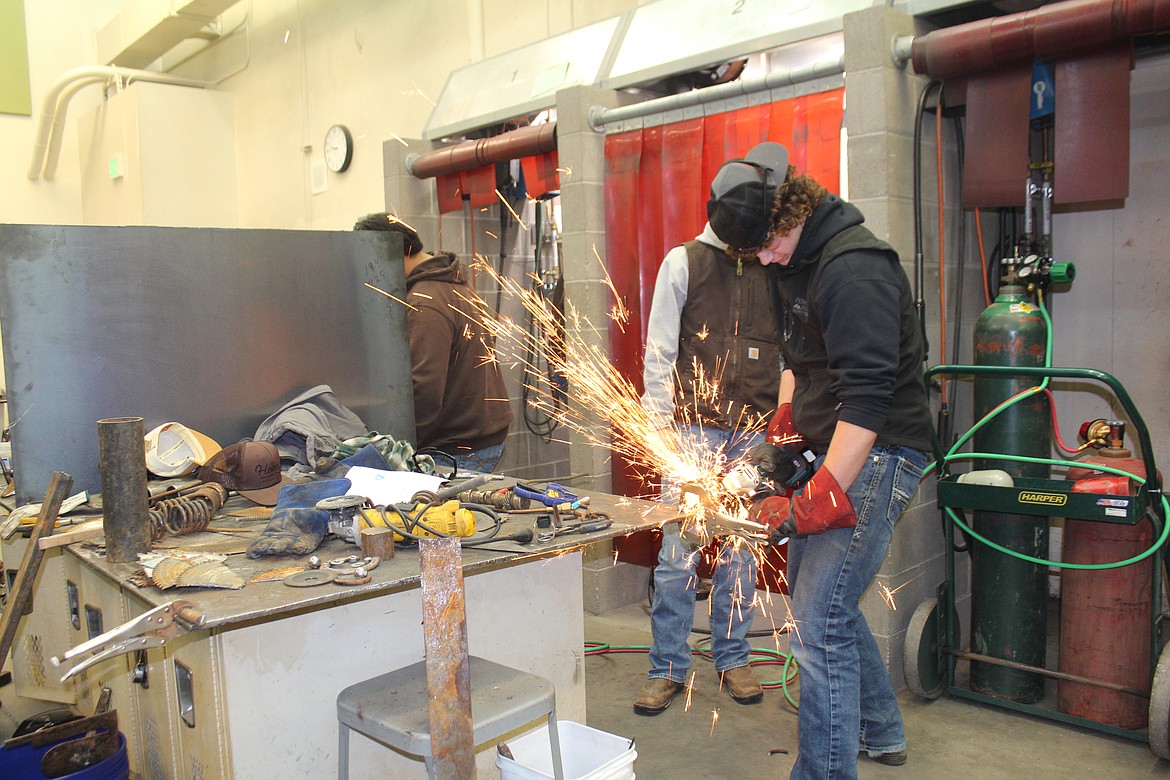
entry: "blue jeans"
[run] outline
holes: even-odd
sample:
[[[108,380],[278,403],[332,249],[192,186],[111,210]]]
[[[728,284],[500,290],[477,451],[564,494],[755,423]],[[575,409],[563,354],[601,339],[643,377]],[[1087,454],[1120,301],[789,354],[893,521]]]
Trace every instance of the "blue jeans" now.
[[[492,473],[496,467],[504,452],[506,440],[496,445],[492,445],[469,453],[458,453],[453,455],[459,472],[468,471],[473,471],[485,473]]]
[[[798,722],[800,751],[789,779],[856,779],[859,749],[874,754],[904,750],[906,743],[901,714],[882,658],[858,604],[886,556],[894,525],[918,486],[927,453],[906,447],[874,447],[848,493],[858,518],[857,528],[837,529],[789,542],[788,572],[793,614],[799,635],[792,638],[792,652],[799,666],[800,694]]]
[[[663,540],[654,574],[655,585],[651,621],[653,640],[648,678],[665,678],[684,684],[691,665],[691,648],[687,640],[692,629],[696,599],[695,552],[681,539],[678,524],[667,524],[663,529]],[[750,550],[731,541],[720,546],[713,569],[710,601],[711,647],[716,670],[721,673],[748,664],[750,648],[747,637],[753,618],[756,571],[756,562]],[[748,434],[738,431],[691,426],[682,429],[683,446],[702,448],[722,453],[726,460],[735,460],[763,439],[762,433]],[[663,484],[663,501],[678,503],[678,485]]]

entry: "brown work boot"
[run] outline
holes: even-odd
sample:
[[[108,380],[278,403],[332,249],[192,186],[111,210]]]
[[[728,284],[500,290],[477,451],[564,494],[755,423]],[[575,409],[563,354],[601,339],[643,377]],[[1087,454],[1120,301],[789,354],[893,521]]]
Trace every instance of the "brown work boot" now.
[[[721,687],[726,687],[732,698],[740,704],[754,704],[760,702],[763,697],[763,688],[754,674],[747,665],[726,670],[721,676]]]
[[[650,678],[642,688],[634,703],[634,710],[636,714],[650,716],[659,714],[669,706],[674,696],[683,689],[684,685],[665,678]]]

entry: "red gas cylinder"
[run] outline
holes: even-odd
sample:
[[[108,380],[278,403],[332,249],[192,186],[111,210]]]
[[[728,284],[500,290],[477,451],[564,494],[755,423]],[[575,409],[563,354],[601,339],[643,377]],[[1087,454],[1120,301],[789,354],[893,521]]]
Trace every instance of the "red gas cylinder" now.
[[[1152,563],[1148,557],[1134,565],[1098,570],[1063,569],[1061,577],[1061,620],[1059,669],[1063,672],[1106,681],[1147,692],[1151,683]],[[1153,528],[1145,517],[1134,525],[1071,519],[1065,519],[1062,561],[1074,563],[1106,563],[1127,559],[1147,550],[1153,543]],[[1064,713],[1129,730],[1147,726],[1149,698],[1097,686],[1060,680],[1058,692],[1058,709]],[[1144,463],[1122,446],[1124,423],[1111,420],[1107,444],[1096,456],[1083,460],[1084,467],[1069,470],[1068,478],[1075,481],[1072,491],[1127,497],[1133,497],[1134,486],[1129,478],[1093,469],[1096,463],[1145,477]]]

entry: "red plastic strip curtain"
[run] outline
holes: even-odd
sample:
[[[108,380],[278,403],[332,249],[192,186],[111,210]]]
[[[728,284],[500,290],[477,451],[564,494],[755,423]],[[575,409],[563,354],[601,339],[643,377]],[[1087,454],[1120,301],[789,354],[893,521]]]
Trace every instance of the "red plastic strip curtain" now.
[[[440,213],[446,213],[462,209],[463,183],[459,173],[441,175],[436,177],[436,196]]]
[[[618,297],[615,305],[628,312],[628,320],[611,317],[609,324],[609,340],[615,368],[632,382],[639,393],[642,387],[641,360],[643,340],[639,269],[638,222],[636,218],[639,171],[643,146],[641,130],[607,137],[605,146],[606,170],[604,187],[607,234],[606,254],[610,279]],[[641,478],[627,461],[614,454],[611,469],[614,493],[638,496]]]
[[[1086,55],[1057,62],[1055,79],[1059,96],[1076,95],[1074,100],[1061,99],[1058,105],[1054,144],[1054,196],[1056,204],[1125,199],[1129,193],[1129,155],[1130,129],[1128,121],[1130,106],[1129,79],[1132,60],[1132,46],[1127,43]]]
[[[1023,206],[1025,198],[1025,184],[1028,174],[1029,141],[1029,108],[1032,68],[1029,63],[971,77],[966,88],[967,113],[965,137],[967,148],[963,162],[962,205],[967,208],[976,207]]]
[[[616,369],[640,390],[645,333],[657,271],[667,250],[699,235],[705,224],[710,183],[723,161],[743,156],[757,143],[768,140],[786,144],[797,171],[811,174],[832,192],[839,189],[844,89],[839,89],[666,125],[610,135],[605,141],[606,189],[607,271],[632,319],[623,329],[610,325],[611,354]],[[642,482],[647,475],[636,475],[616,453],[613,459],[613,492],[626,495],[645,495],[654,489]]]
[[[440,214],[462,209],[465,196],[473,208],[487,206],[497,202],[495,168],[494,164],[455,173],[441,175],[436,177],[436,192]]]
[[[528,196],[537,198],[551,191],[559,190],[558,152],[554,150],[541,155],[521,158],[520,162],[524,177],[524,181]]]
[[[638,217],[636,222],[637,244],[637,257],[647,257],[664,254],[663,226],[661,216],[663,212],[663,189],[659,186],[642,186],[639,182],[637,203]],[[645,342],[646,330],[656,277],[657,268],[649,263],[636,263],[639,271],[641,311],[647,314],[641,318],[640,328],[641,340],[637,345],[636,356],[638,362],[629,366],[629,371],[622,371],[626,376],[633,376],[635,371],[639,379],[637,387],[641,388],[642,346]],[[662,127],[645,128],[641,133],[642,145],[641,164],[638,175],[640,181],[659,183],[662,176]]]
[[[706,220],[704,198],[696,196],[710,183],[704,185],[701,166],[704,140],[704,119],[692,119],[664,126],[662,138],[662,173],[660,181],[654,183],[642,178],[639,182],[639,189],[654,188],[662,190],[662,220],[664,240],[667,246],[674,246],[692,238],[701,231]]]

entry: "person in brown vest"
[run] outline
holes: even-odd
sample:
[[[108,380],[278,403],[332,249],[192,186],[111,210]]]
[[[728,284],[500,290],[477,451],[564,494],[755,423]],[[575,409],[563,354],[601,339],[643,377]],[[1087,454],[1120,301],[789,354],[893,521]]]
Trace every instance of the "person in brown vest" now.
[[[728,255],[725,235],[740,236],[736,204],[744,201],[765,212],[788,168],[787,151],[779,144],[759,144],[743,159],[725,162],[712,183],[708,223],[699,237],[669,251],[657,275],[646,340],[643,406],[659,426],[677,426],[685,446],[712,453],[728,462],[738,459],[763,440],[761,422],[774,413],[780,388],[779,329],[763,266],[756,258],[735,259]],[[655,571],[651,624],[653,635],[648,680],[634,702],[635,713],[652,716],[663,711],[683,688],[691,665],[690,635],[696,603],[695,545],[682,540],[677,523],[666,525]],[[712,575],[710,599],[711,649],[720,683],[737,703],[750,704],[761,702],[764,691],[749,665],[748,635],[754,614],[756,564],[752,551],[724,538],[720,543]],[[678,502],[678,485],[663,475],[662,501]],[[714,395],[708,391],[712,380],[719,390]]]

